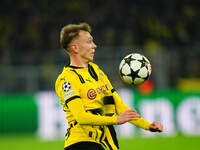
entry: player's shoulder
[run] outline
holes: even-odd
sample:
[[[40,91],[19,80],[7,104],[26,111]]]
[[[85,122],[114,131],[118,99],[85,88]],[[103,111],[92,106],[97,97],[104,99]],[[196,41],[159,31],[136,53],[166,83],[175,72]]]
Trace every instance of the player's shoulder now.
[[[57,80],[64,79],[66,79],[64,78],[72,72],[66,67],[64,67],[61,73],[58,75]]]
[[[89,65],[91,65],[94,69],[99,71],[100,69],[101,71],[103,70],[99,67],[100,66],[92,62],[90,62]]]
[[[74,70],[75,70],[77,69],[71,66],[67,66],[65,67],[64,67],[62,72],[61,75],[61,76],[70,77],[71,79],[71,76],[76,75]]]
[[[107,76],[101,68],[102,67],[100,67],[96,64],[92,62],[90,63],[89,64],[94,68],[95,72],[99,75],[97,76],[100,76],[101,78],[105,76],[107,77]]]
[[[61,82],[69,81],[73,81],[72,80],[74,81],[76,78],[76,76],[72,69],[69,67],[64,67],[62,72],[58,75],[56,82],[56,85]]]
[[[99,68],[99,66],[93,62],[91,62],[88,64],[95,68]]]
[[[95,69],[99,70],[103,72],[103,71],[102,67],[92,62],[88,63]]]

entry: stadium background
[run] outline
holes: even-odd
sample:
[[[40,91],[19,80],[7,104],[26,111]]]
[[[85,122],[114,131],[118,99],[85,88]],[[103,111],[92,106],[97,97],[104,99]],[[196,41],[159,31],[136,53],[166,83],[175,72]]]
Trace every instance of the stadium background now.
[[[190,149],[195,150],[199,148],[200,130],[200,57],[200,26],[199,9],[200,3],[197,1],[181,0],[183,1],[165,0],[161,1],[157,0],[152,1],[144,0],[94,0],[66,0],[54,1],[50,0],[40,1],[31,1],[21,0],[17,1],[7,0],[0,1],[0,96],[0,148],[6,150],[14,149],[18,150],[29,149],[63,149],[63,139],[66,123],[57,98],[53,92],[55,80],[58,74],[69,61],[67,54],[61,48],[59,44],[59,31],[66,24],[73,23],[88,22],[92,27],[94,39],[97,45],[95,61],[108,75],[113,84],[125,98],[127,103],[134,107],[144,116],[150,120],[155,118],[164,122],[165,130],[165,134],[157,135],[144,133],[139,130],[128,125],[118,127],[121,150],[134,149],[181,149],[179,150]],[[153,70],[151,80],[144,85],[139,87],[129,86],[123,84],[118,75],[118,66],[122,58],[132,52],[138,52],[144,54],[151,61]],[[153,112],[149,117],[148,112]]]

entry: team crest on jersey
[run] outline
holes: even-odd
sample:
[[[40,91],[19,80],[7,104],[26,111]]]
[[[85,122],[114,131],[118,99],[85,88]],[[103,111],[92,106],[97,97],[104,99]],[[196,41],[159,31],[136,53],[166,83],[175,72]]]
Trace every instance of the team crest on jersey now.
[[[100,70],[98,70],[99,72],[100,79],[103,80],[104,77]]]
[[[71,88],[71,84],[68,82],[64,82],[62,86],[63,91],[66,92],[70,90]]]

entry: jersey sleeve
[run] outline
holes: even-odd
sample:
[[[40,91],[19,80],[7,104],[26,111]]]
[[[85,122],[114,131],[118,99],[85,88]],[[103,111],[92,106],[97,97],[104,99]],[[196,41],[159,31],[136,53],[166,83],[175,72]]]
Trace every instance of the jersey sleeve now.
[[[115,105],[117,112],[118,115],[122,113],[127,110],[131,110],[130,109],[123,101],[116,91],[114,93],[113,91],[113,96],[115,103]],[[143,117],[139,118],[136,120],[129,121],[130,123],[135,125],[146,130],[149,130],[149,126],[151,123],[147,121],[143,118],[141,118]]]
[[[79,87],[80,87],[79,83],[78,82],[76,82],[80,80],[76,80],[76,76],[73,75],[73,73],[65,73],[67,74],[63,74],[59,76],[56,82],[55,88],[56,92],[60,99],[62,104],[65,105],[65,103],[74,99],[80,97]]]
[[[69,108],[76,120],[80,125],[113,125],[117,124],[117,117],[115,116],[107,116],[95,115],[89,112],[86,112],[83,106],[82,100],[79,98],[75,99],[77,100],[71,101],[67,104]]]

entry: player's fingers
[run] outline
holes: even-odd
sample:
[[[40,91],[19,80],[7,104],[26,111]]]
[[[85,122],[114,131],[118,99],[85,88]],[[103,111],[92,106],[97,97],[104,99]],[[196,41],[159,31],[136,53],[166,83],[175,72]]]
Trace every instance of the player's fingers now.
[[[125,114],[129,114],[133,112],[129,110],[128,110],[123,113]]]
[[[132,118],[136,119],[134,118],[139,118],[141,116],[133,115],[128,115],[124,118],[132,119]]]
[[[137,114],[138,115],[132,115],[133,118],[141,118],[141,116]]]
[[[133,109],[125,111],[127,113],[138,113],[134,110]]]
[[[160,128],[155,129],[159,132],[162,132],[162,129]]]
[[[128,111],[130,112],[126,112],[126,114],[131,115],[140,115],[135,111]]]
[[[131,118],[133,120],[137,120],[141,117],[138,115],[137,116],[135,115],[133,116],[129,116],[129,118]]]
[[[163,126],[160,122],[156,122],[154,123],[157,129],[162,130]]]
[[[128,111],[132,112],[136,112],[136,110],[131,109]]]
[[[158,126],[160,123],[161,122],[155,121],[151,124],[154,126]]]
[[[164,125],[160,124],[159,129],[160,132],[164,131],[163,130],[163,126]]]
[[[129,117],[131,118],[126,118],[126,122],[134,120],[138,120],[138,118]]]
[[[151,131],[156,132],[154,131],[162,132],[163,131],[163,127],[161,123],[159,122],[153,122],[149,127]]]
[[[151,123],[149,127],[153,129],[155,129],[155,124],[152,123],[152,125]]]
[[[131,114],[127,114],[128,117],[138,118],[142,117],[140,115],[136,113],[137,114],[133,113],[129,113]]]
[[[126,114],[131,115],[135,115],[139,113],[134,112],[126,112]]]

